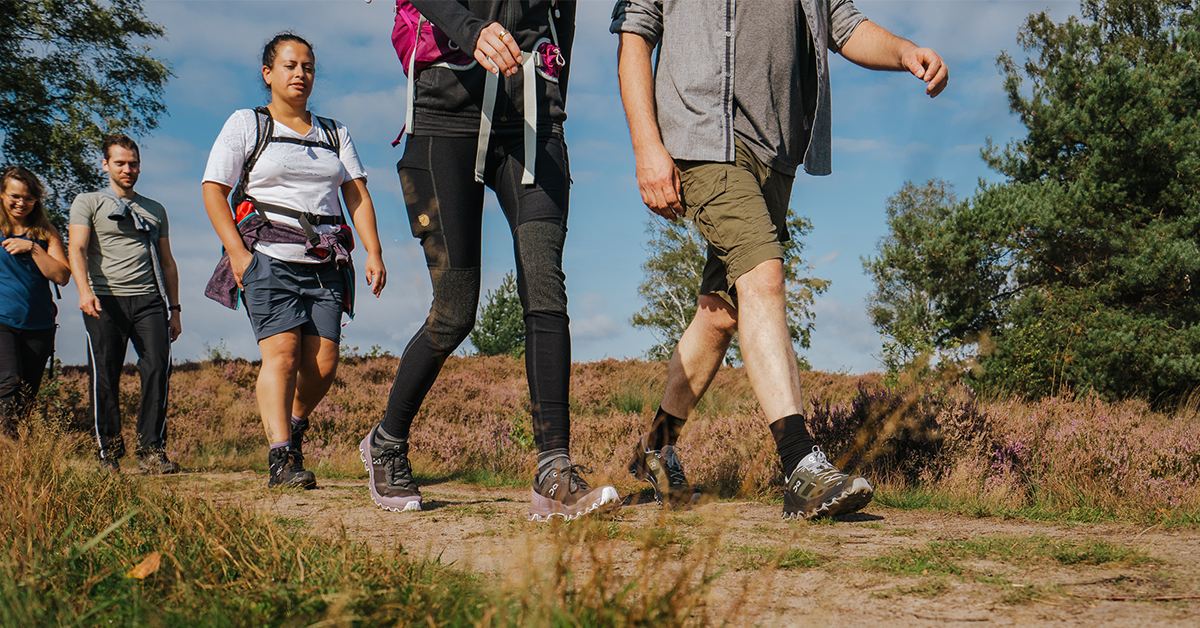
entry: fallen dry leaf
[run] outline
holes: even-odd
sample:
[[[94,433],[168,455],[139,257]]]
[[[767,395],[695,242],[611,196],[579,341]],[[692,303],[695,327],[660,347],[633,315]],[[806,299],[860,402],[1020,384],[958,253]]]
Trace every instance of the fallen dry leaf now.
[[[126,578],[135,578],[141,580],[154,573],[159,569],[161,560],[161,554],[157,551],[149,554],[138,564],[126,574]]]

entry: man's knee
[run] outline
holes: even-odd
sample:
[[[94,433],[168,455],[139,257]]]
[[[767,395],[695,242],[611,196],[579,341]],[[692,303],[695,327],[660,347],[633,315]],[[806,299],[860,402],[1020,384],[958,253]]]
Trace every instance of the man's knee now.
[[[701,294],[698,299],[696,315],[693,322],[715,332],[731,337],[737,331],[737,310],[721,297],[711,294]]]
[[[781,259],[770,259],[760,263],[737,279],[735,284],[739,301],[764,297],[781,296],[785,293],[785,276]]]

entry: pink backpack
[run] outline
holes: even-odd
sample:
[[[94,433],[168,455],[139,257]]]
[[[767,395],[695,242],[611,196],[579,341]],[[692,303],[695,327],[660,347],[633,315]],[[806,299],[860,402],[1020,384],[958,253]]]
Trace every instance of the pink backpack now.
[[[475,62],[473,57],[460,49],[441,29],[424,18],[408,0],[396,0],[396,13],[395,22],[391,38],[397,54],[403,65],[405,75],[412,79],[422,70],[432,65],[443,64],[456,69],[466,68]]]

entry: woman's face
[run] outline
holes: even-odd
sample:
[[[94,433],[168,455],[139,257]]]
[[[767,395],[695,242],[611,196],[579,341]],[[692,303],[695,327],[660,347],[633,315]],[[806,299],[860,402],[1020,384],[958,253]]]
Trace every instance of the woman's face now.
[[[315,59],[307,46],[297,42],[286,41],[278,45],[274,65],[270,67],[263,66],[263,79],[270,87],[273,100],[281,100],[293,103],[302,104],[306,102],[312,90],[315,78]]]
[[[25,220],[32,214],[36,204],[36,199],[31,195],[27,185],[18,179],[10,178],[5,181],[3,193],[0,199],[6,212],[19,224],[24,224]]]

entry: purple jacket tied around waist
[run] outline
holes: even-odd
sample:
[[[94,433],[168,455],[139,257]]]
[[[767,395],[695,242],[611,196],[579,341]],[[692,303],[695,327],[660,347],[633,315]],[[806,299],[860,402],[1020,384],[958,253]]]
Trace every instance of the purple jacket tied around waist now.
[[[342,305],[345,312],[353,319],[354,313],[354,270],[350,252],[353,248],[353,237],[348,226],[344,226],[333,234],[319,234],[319,241],[315,244],[308,240],[303,230],[276,222],[266,222],[258,213],[251,213],[241,220],[237,226],[247,250],[253,251],[256,243],[260,241],[276,243],[306,244],[306,255],[319,262],[335,261],[345,274],[345,295]],[[241,291],[236,282],[228,254],[224,251],[205,289],[205,296],[231,309],[237,309]]]

